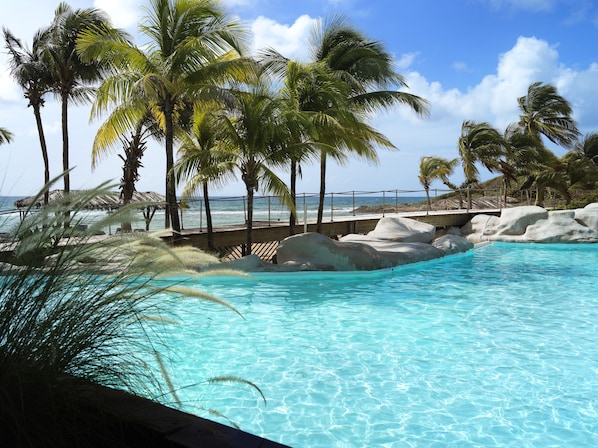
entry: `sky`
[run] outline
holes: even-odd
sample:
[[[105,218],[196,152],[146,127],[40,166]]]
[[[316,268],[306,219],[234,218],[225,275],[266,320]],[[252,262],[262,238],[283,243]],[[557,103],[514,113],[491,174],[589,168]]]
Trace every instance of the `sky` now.
[[[485,121],[502,131],[519,117],[517,98],[525,94],[529,85],[537,81],[553,84],[570,103],[582,134],[598,130],[598,32],[598,2],[589,0],[220,0],[228,12],[238,17],[248,32],[252,53],[271,46],[289,58],[308,61],[309,36],[316,21],[341,14],[370,38],[382,42],[395,59],[396,70],[405,78],[408,92],[429,100],[429,117],[418,117],[409,109],[400,106],[373,116],[371,123],[396,146],[397,150],[379,149],[379,164],[373,165],[356,157],[341,166],[329,162],[327,192],[410,190],[424,193],[418,180],[419,162],[422,156],[458,157],[457,144],[463,120]],[[0,125],[14,133],[14,143],[0,146],[0,196],[23,196],[36,193],[43,182],[43,164],[33,114],[19,88],[11,79],[8,71],[6,50],[0,52]],[[91,146],[100,121],[89,121],[90,105],[70,109],[69,133],[70,137],[71,189],[92,188],[105,181],[119,181],[121,174],[121,162],[116,152],[106,157],[94,170],[91,166]],[[59,1],[34,0],[25,2],[1,2],[0,23],[29,45],[36,30],[50,24]],[[68,4],[74,8],[96,7],[108,12],[113,24],[136,36],[148,0],[71,0]],[[60,113],[60,104],[48,96],[42,115],[49,148],[52,177],[62,171]],[[151,143],[143,161],[138,190],[164,192],[164,147]],[[297,188],[298,193],[316,193],[319,189],[319,166],[315,163],[304,167]],[[235,196],[244,194],[244,185],[238,180],[214,190],[214,195]],[[462,168],[458,167],[450,178],[456,185],[463,181]],[[566,149],[548,146],[560,157]],[[482,180],[494,176],[482,170]],[[445,188],[439,183],[432,188]]]

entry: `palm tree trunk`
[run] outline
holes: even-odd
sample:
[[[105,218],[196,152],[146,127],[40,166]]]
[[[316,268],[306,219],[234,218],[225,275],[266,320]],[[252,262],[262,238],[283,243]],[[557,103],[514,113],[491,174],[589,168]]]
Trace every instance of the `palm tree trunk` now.
[[[247,185],[247,224],[246,243],[246,247],[244,255],[251,255],[252,251],[252,234],[253,212],[254,188],[251,186]]]
[[[431,208],[431,202],[429,192],[429,188],[425,188],[426,197],[427,203],[427,215]]]
[[[295,211],[296,209],[296,191],[297,169],[297,163],[295,160],[291,160],[290,179],[290,188],[291,198]],[[294,235],[295,233],[296,216],[292,211],[289,218],[289,235]]]
[[[175,177],[173,169],[174,163],[174,154],[173,147],[174,143],[173,120],[172,104],[167,103],[164,111],[165,121],[166,170],[166,215],[169,216],[173,234],[173,241],[181,239],[181,229],[178,211],[178,206],[176,196],[176,190]]]
[[[70,175],[68,171],[69,167],[69,147],[68,124],[68,93],[62,93],[61,96],[62,122],[62,154],[64,177],[63,176],[64,184],[64,189],[65,193],[70,193]]]
[[[42,123],[40,108],[39,104],[32,106],[36,122],[42,155],[43,160],[44,164],[44,185],[47,186],[50,180],[49,160],[46,141]],[[46,189],[44,193],[44,205],[47,205],[49,201],[49,190]]]
[[[203,192],[205,207],[207,227],[207,245],[210,250],[214,250],[214,239],[213,224],[212,220],[210,203],[209,198],[208,183],[203,181]]]
[[[324,206],[325,194],[326,165],[326,152],[322,151],[321,155],[320,164],[320,184],[319,199],[317,217],[317,221],[316,230],[318,233],[322,233],[323,210]]]
[[[543,186],[539,185],[538,184],[537,189],[535,205],[541,207],[545,206],[544,205],[545,193],[545,189]]]
[[[66,197],[70,191],[70,184],[69,163],[69,148],[68,125],[68,92],[61,92],[61,117],[62,123],[63,157],[63,167],[64,193]],[[70,211],[67,209],[64,214],[64,228],[68,228],[70,225]]]

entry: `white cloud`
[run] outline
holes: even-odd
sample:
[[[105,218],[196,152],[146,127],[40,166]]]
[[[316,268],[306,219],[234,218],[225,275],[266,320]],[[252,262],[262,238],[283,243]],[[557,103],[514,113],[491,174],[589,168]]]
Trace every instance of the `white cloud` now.
[[[144,14],[144,13],[141,7],[145,2],[141,0],[95,0],[94,5],[96,8],[101,9],[108,13],[114,26],[120,28],[127,28],[136,27],[139,20]]]
[[[410,53],[408,53],[402,54],[400,58],[394,62],[396,66],[399,71],[404,70],[411,66],[418,55],[420,53],[414,52]]]
[[[302,15],[296,19],[292,25],[281,24],[271,19],[261,16],[256,19],[251,26],[253,37],[252,53],[254,54],[258,51],[267,48],[273,48],[287,58],[304,60],[308,59],[308,41],[311,30],[317,20],[307,15]]]

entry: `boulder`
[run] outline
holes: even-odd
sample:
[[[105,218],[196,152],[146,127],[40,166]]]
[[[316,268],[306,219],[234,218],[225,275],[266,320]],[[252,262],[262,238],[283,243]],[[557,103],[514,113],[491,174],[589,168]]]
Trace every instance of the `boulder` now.
[[[548,211],[540,207],[532,206],[515,207],[510,209],[504,209],[499,218],[492,222],[480,214],[475,217],[461,229],[468,240],[475,243],[488,240],[496,241],[517,242],[557,243],[576,242],[598,242],[598,206],[591,204],[582,209]],[[483,224],[486,220],[488,224]]]
[[[500,218],[496,216],[483,214],[476,215],[461,228],[461,234],[473,243],[477,243],[488,240],[490,236],[495,234],[497,228],[500,223]]]
[[[598,203],[592,203],[581,209],[576,209],[574,219],[581,224],[598,232]]]
[[[473,248],[474,244],[465,238],[461,236],[452,234],[445,234],[432,242],[432,245],[437,248],[444,252],[445,255],[453,254],[458,253],[465,252]]]
[[[496,235],[523,235],[526,231],[527,227],[541,219],[547,219],[548,215],[548,211],[542,207],[536,206],[523,206],[519,207],[515,207],[501,210],[500,222],[496,229]]]
[[[433,240],[435,232],[435,226],[422,222],[413,219],[395,216],[381,218],[377,224],[374,230],[367,234],[367,239],[390,240],[400,242],[414,242],[429,243]]]
[[[598,231],[585,226],[574,219],[575,211],[553,211],[548,214],[548,219],[539,220],[533,224],[529,225],[524,236],[525,240],[529,242],[548,243],[581,242],[594,242],[598,241]]]
[[[288,237],[280,243],[277,252],[277,262],[284,269],[292,267],[298,270],[336,270],[340,271],[355,270],[372,270],[388,268],[399,265],[438,258],[444,256],[445,252],[429,244],[417,242],[407,243],[388,240],[383,241],[359,242],[335,241],[323,235],[315,233],[305,233]]]

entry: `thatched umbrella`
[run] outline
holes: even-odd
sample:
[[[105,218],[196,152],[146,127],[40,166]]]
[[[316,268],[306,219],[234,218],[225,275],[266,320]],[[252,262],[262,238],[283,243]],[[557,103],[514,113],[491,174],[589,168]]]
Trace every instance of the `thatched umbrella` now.
[[[140,210],[142,210],[146,225],[146,230],[149,230],[150,223],[157,209],[164,209],[166,204],[165,196],[154,192],[134,192],[131,203],[141,203]],[[118,209],[124,205],[119,192],[112,192],[110,193],[96,196],[91,200],[87,204],[84,208],[88,210],[105,210],[109,212]],[[37,197],[38,201],[34,203],[35,196],[31,196],[15,201],[14,206],[20,209],[32,207],[40,209],[43,205],[43,197]],[[65,195],[64,190],[53,190],[49,192],[49,204],[58,201],[62,201]],[[71,190],[72,194],[78,192]]]

